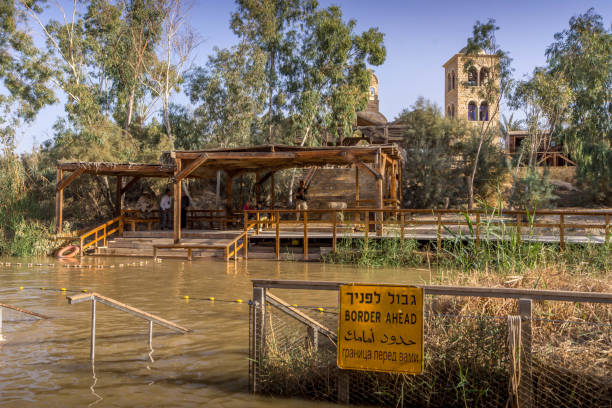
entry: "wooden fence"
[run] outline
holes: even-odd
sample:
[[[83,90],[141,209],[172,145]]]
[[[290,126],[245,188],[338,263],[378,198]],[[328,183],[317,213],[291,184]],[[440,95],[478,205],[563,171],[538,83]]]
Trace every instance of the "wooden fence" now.
[[[437,249],[441,249],[444,233],[450,226],[468,227],[470,231],[468,237],[474,239],[477,246],[486,233],[482,228],[501,227],[514,229],[516,239],[520,242],[525,230],[533,231],[546,228],[558,230],[558,239],[561,249],[565,249],[567,238],[566,233],[567,229],[596,229],[603,230],[606,244],[610,239],[610,222],[612,211],[586,211],[540,210],[534,212],[505,210],[501,211],[430,209],[390,209],[356,208],[340,210],[323,209],[311,210],[254,210],[244,211],[245,226],[251,218],[258,225],[257,231],[275,228],[276,256],[280,260],[280,231],[282,225],[303,225],[303,244],[304,258],[308,259],[308,235],[309,227],[316,223],[317,228],[325,227],[329,228],[333,251],[337,250],[338,228],[361,228],[365,240],[369,239],[371,234],[380,237],[385,236],[385,229],[394,229],[397,236],[403,241],[406,236],[406,228],[414,226],[430,226],[436,228]],[[576,222],[567,219],[571,216],[587,216],[601,220],[595,223]],[[544,222],[537,219],[543,216],[559,217],[557,222]],[[462,219],[449,220],[443,218],[453,215]],[[424,215],[430,215],[432,219],[423,219]]]

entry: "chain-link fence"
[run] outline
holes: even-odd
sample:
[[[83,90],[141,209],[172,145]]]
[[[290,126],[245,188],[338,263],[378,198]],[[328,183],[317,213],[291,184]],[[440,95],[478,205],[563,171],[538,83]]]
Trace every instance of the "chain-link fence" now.
[[[560,321],[516,315],[521,311],[516,309],[509,315],[497,316],[489,314],[491,302],[517,303],[508,299],[488,299],[480,314],[435,312],[435,308],[440,305],[435,296],[426,296],[424,323],[424,371],[422,375],[393,374],[339,369],[336,364],[336,333],[338,325],[338,311],[335,304],[320,309],[313,307],[290,307],[269,299],[264,290],[262,298],[251,303],[251,391],[264,394],[348,403],[360,405],[404,407],[418,406],[437,407],[612,407],[612,324]]]

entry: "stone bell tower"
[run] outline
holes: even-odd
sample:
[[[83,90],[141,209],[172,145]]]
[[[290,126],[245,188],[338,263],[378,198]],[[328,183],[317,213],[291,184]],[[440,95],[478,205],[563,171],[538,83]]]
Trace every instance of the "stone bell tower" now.
[[[499,58],[494,55],[488,55],[483,52],[477,55],[467,56],[465,48],[452,57],[443,65],[444,69],[445,86],[444,111],[447,117],[462,119],[478,125],[485,121],[489,121],[492,113],[498,110],[497,103],[492,104],[482,99],[479,92],[488,81],[496,81],[499,88],[499,77],[497,73]],[[466,72],[466,63],[471,59],[474,65]],[[495,120],[497,124],[499,113]]]

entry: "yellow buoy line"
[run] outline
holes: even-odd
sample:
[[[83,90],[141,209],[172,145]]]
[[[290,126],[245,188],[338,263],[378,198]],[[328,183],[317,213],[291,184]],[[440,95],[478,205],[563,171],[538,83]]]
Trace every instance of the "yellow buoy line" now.
[[[207,301],[213,303],[217,302],[250,305],[254,304],[251,299],[246,302],[242,298],[232,299],[220,299],[212,296],[208,297],[192,297],[188,295],[184,295],[180,298],[186,301],[192,300],[201,301]],[[88,289],[71,289],[63,288],[35,287],[29,287],[19,286],[19,287],[11,290],[23,291],[24,290],[34,290],[65,293],[69,292],[74,293],[88,293]],[[292,304],[291,307],[299,309],[304,309],[321,312],[322,313],[328,313],[337,314],[337,307],[324,307],[308,305],[304,305]]]
[[[181,298],[187,301],[190,300],[194,300],[214,302],[220,302],[241,304],[249,305],[253,304],[252,300],[245,302],[241,299],[220,299],[213,297],[190,297],[189,295],[185,295]],[[322,307],[318,306],[304,305],[292,304],[291,307],[300,309],[306,309],[320,312],[325,313],[332,313],[337,314],[338,312],[330,309],[338,309],[335,307]]]
[[[113,264],[106,265],[104,264],[68,264],[60,263],[56,264],[30,263],[8,262],[0,262],[0,266],[13,267],[59,267],[79,269],[94,269],[115,268],[132,267],[143,266],[147,265],[150,261],[134,261],[136,262]]]

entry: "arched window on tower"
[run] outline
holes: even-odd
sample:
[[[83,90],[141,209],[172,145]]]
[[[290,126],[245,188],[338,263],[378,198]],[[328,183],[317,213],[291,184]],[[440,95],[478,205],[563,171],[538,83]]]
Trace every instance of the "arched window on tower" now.
[[[488,121],[489,119],[489,111],[487,102],[482,102],[480,106],[479,115],[480,122],[481,121]]]
[[[447,117],[452,117],[451,106],[448,106],[447,109]]]
[[[370,87],[370,99],[374,99],[376,90],[375,89],[374,87]]]
[[[451,104],[451,118],[454,118],[455,116],[455,108],[454,104]]]
[[[455,89],[455,85],[456,77],[454,70],[453,70],[451,75],[452,85],[452,89]]]
[[[478,82],[478,72],[476,68],[475,67],[471,67],[468,71],[468,85],[471,86],[476,86]]]
[[[481,86],[485,84],[489,77],[489,69],[487,68],[482,68],[480,71],[480,84]]]
[[[447,74],[447,91],[450,91],[452,89],[451,84],[452,86],[451,81],[451,74],[449,74],[451,73]]]
[[[475,102],[471,101],[468,105],[468,121],[475,121],[477,120],[476,117],[477,106]]]

